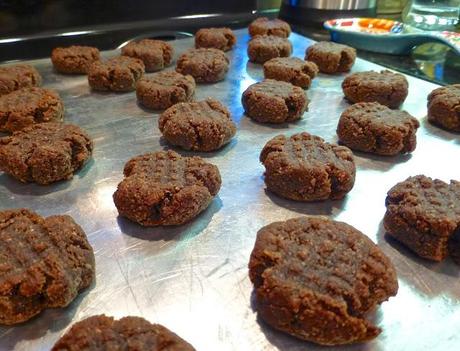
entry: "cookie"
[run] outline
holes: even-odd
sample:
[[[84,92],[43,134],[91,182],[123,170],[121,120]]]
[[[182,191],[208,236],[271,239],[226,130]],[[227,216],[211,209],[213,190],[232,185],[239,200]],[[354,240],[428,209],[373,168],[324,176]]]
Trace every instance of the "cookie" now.
[[[460,244],[455,237],[460,227],[460,182],[452,180],[449,184],[437,179],[432,179],[423,175],[419,175],[414,177],[410,177],[404,181],[397,184],[388,191],[385,203],[387,208],[384,218],[384,227],[389,235],[402,243],[411,250],[421,257],[435,261],[441,261],[451,253],[457,258],[460,250]]]
[[[81,169],[85,163],[91,156],[93,145],[92,141],[86,132],[76,125],[57,123],[36,124],[14,133],[12,136],[0,138],[0,170],[14,177],[22,182],[34,182],[44,185],[63,180],[71,179],[74,173]]]
[[[180,56],[177,62],[176,71],[185,75],[190,75],[194,77],[196,82],[203,83],[211,83],[223,80],[228,72],[229,64],[229,60],[223,51],[212,48],[200,48],[198,49],[190,49]]]
[[[165,109],[177,103],[192,101],[193,99],[196,86],[194,78],[189,75],[185,75],[172,71],[156,73],[148,77],[143,78],[138,81],[136,88],[136,93],[139,103],[148,108],[156,110],[160,110]]]
[[[408,83],[404,75],[392,72],[388,70],[382,70],[381,72],[369,71],[354,73],[347,76],[342,83],[342,87],[345,97],[350,101],[354,103],[359,102],[376,102],[394,109],[399,107],[404,101],[408,94]]]
[[[94,47],[84,46],[70,46],[68,47],[60,47],[53,49],[51,56],[52,63],[56,71],[67,74],[86,74],[90,65],[95,62],[100,60],[100,53],[98,49]]]
[[[260,160],[266,168],[265,175],[265,181],[267,189],[282,197],[299,201],[311,201],[331,199],[341,199],[353,188],[356,170],[352,152],[346,147],[328,143],[321,138],[304,132],[287,137],[283,135],[279,135],[267,142],[260,155]]]
[[[184,103],[179,103],[167,109],[159,118],[159,128],[166,140],[170,143],[186,150],[203,151],[213,151],[218,149],[229,142],[236,133],[236,127],[227,108],[215,99],[210,98],[204,101]]]
[[[428,121],[445,129],[457,132],[460,132],[460,84],[455,84],[438,88],[432,91],[428,97]]]
[[[0,211],[0,324],[11,325],[23,322],[28,320],[47,308],[65,307],[77,297],[78,293],[89,286],[94,279],[95,263],[93,251],[82,228],[68,215],[58,215],[45,218],[27,209]]]
[[[18,131],[28,126],[36,124],[51,122],[59,122],[63,120],[64,108],[63,102],[57,93],[53,90],[35,87],[23,88],[12,92],[6,95],[0,96],[0,132],[11,132]]]
[[[130,316],[116,320],[112,317],[108,317],[104,315],[96,315],[85,319],[76,323],[56,342],[51,351],[101,351],[105,350],[146,351],[193,351],[195,350],[191,345],[163,326],[158,324],[152,324],[143,318]]]
[[[206,162],[201,157],[182,157],[174,151],[160,151],[135,157],[126,163],[124,170],[125,179],[119,185],[113,196],[114,202],[120,215],[144,226],[179,225],[189,221],[206,209],[220,189],[221,183],[220,173],[217,167]]]
[[[195,48],[215,48],[224,51],[228,51],[232,49],[236,42],[236,38],[232,30],[224,27],[225,28],[204,28],[197,31],[195,35]]]
[[[349,71],[353,65],[356,59],[356,50],[353,48],[346,45],[322,41],[324,42],[318,42],[308,47],[306,51],[305,60],[311,61],[317,64],[318,67],[321,72],[329,74]]]
[[[143,76],[145,67],[142,61],[136,58],[125,56],[120,56],[104,61],[97,61],[90,66],[88,70],[88,83],[92,89],[102,91],[111,91],[122,92],[131,91],[135,89],[137,81]]]
[[[264,77],[267,79],[273,79],[287,82],[305,89],[309,89],[312,79],[318,74],[318,69],[315,63],[307,61],[294,57],[283,57],[281,58],[274,58],[264,63],[263,67],[264,73]]]
[[[29,87],[40,86],[42,82],[42,78],[38,71],[33,67],[29,65],[21,64],[16,65],[0,67],[0,96],[22,88]]]
[[[270,224],[259,230],[249,263],[249,276],[255,287],[256,307],[259,316],[272,327],[299,338],[323,345],[340,345],[367,341],[376,337],[382,331],[365,318],[366,314],[398,292],[398,284],[395,269],[387,256],[365,235],[350,225],[319,216],[297,218]]]
[[[144,63],[146,72],[155,72],[163,69],[171,64],[174,52],[173,47],[169,43],[160,40],[144,39],[136,42],[134,41],[130,42],[120,50],[123,56],[127,56],[139,59]]]
[[[341,143],[352,149],[376,154],[389,156],[399,154],[409,153],[415,150],[416,144],[416,132],[420,125],[418,121],[407,112],[398,110],[392,110],[387,107],[376,102],[364,102],[352,105],[343,112],[340,117],[337,129],[337,134]]]
[[[302,88],[293,85],[289,83],[270,79],[267,79],[263,81],[252,85],[247,88],[242,95],[242,104],[247,115],[256,121],[263,123],[278,123],[291,122],[300,119],[303,114],[307,109],[309,102]]]
[[[248,56],[250,61],[254,63],[264,63],[269,60],[274,58],[281,57],[289,57],[292,52],[292,46],[291,42],[287,39],[274,36],[262,35],[264,36],[259,35],[254,37],[249,41],[247,50]]]
[[[289,37],[291,30],[290,25],[286,22],[282,20],[278,19],[269,19],[266,17],[261,17],[256,19],[250,24],[248,28],[249,34],[253,37],[257,35],[268,35],[280,37],[285,38]]]

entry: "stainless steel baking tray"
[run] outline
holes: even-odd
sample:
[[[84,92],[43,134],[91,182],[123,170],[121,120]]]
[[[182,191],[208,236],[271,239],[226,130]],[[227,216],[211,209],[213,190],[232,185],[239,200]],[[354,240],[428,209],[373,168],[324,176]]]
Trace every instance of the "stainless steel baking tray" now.
[[[91,92],[85,77],[59,75],[54,72],[48,59],[30,61],[44,76],[44,86],[58,90],[66,105],[66,122],[78,124],[89,132],[96,142],[93,160],[70,181],[44,186],[20,183],[5,175],[0,175],[0,209],[28,207],[44,215],[70,213],[86,232],[96,254],[96,282],[66,309],[50,309],[23,325],[0,329],[0,350],[48,350],[72,323],[91,315],[103,313],[114,316],[137,315],[165,325],[193,344],[199,350],[317,350],[324,349],[280,333],[259,322],[251,305],[252,287],[247,274],[247,263],[258,229],[269,223],[307,214],[321,214],[349,223],[365,233],[389,255],[397,269],[400,287],[398,295],[378,309],[374,318],[384,331],[377,339],[364,345],[335,348],[343,350],[458,350],[460,346],[459,269],[450,260],[437,264],[419,259],[399,245],[386,239],[381,222],[385,210],[384,203],[386,191],[393,185],[411,175],[424,174],[446,180],[460,178],[458,162],[460,137],[429,125],[426,120],[426,95],[437,86],[409,76],[410,93],[403,107],[420,120],[417,148],[413,154],[399,157],[379,157],[356,153],[357,174],[355,186],[344,200],[306,204],[282,199],[265,191],[262,166],[258,160],[259,152],[267,140],[280,133],[310,132],[336,142],[335,131],[339,115],[348,104],[344,101],[340,85],[344,75],[319,75],[307,93],[311,101],[309,110],[298,123],[278,126],[257,124],[244,116],[240,100],[242,93],[249,85],[263,78],[261,66],[248,63],[246,52],[248,37],[246,30],[239,30],[237,47],[230,53],[231,65],[227,79],[217,84],[198,86],[196,99],[215,96],[228,106],[238,127],[236,138],[220,151],[201,155],[219,167],[223,181],[222,189],[209,208],[189,224],[172,228],[143,228],[118,216],[111,197],[122,176],[122,169],[126,161],[136,155],[168,147],[161,138],[157,125],[159,115],[138,106],[134,93],[117,94]],[[311,40],[292,33],[295,56],[302,57]],[[173,41],[177,55],[193,46],[193,38]],[[354,72],[382,68],[359,58],[353,68]],[[105,52],[109,57],[117,52]]]

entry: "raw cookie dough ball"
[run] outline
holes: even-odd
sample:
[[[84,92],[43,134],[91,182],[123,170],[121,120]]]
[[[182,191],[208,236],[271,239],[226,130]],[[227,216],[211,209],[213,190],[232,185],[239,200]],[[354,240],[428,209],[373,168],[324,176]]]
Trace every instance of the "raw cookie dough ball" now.
[[[342,87],[345,97],[350,101],[354,103],[359,102],[376,102],[394,109],[399,107],[404,101],[408,94],[408,83],[404,75],[386,70],[382,70],[381,72],[369,71],[354,73],[347,76],[342,83]]]
[[[269,19],[266,17],[261,17],[256,19],[250,24],[248,28],[249,34],[253,37],[257,35],[268,35],[280,37],[285,38],[289,37],[291,30],[290,25],[286,22],[282,20],[278,19]]]
[[[195,48],[215,48],[223,51],[227,51],[232,49],[236,42],[236,38],[233,32],[230,28],[204,28],[197,31],[195,35]]]
[[[242,96],[242,102],[245,112],[248,116],[256,121],[263,123],[278,123],[291,122],[300,119],[303,113],[307,110],[308,100],[303,89],[286,82],[267,79],[261,82],[253,84],[246,89]]]
[[[346,147],[328,143],[321,138],[304,132],[287,137],[283,135],[279,135],[267,142],[260,155],[260,160],[266,168],[265,175],[265,181],[267,189],[285,198],[300,201],[313,201],[331,199],[342,199],[352,188],[354,184],[356,171],[352,151]]]
[[[325,217],[312,216],[292,219],[282,222],[271,223],[259,230],[249,263],[249,276],[255,287],[255,304],[259,316],[272,327],[299,338],[324,345],[337,345],[364,342],[374,338],[382,331],[364,316],[386,300],[397,293],[398,285],[395,269],[387,256],[365,235],[346,223],[334,221]]]
[[[125,92],[134,90],[139,79],[143,76],[145,69],[143,62],[138,59],[126,56],[120,56],[104,61],[99,61],[92,64],[88,71],[88,83],[92,89],[102,91],[108,91]]]
[[[216,166],[206,162],[201,157],[183,157],[173,151],[160,151],[135,157],[126,163],[124,170],[125,179],[119,183],[113,199],[120,215],[144,226],[179,225],[190,221],[207,208],[220,189],[221,179],[219,171]]]
[[[48,308],[63,308],[69,305],[78,295],[81,291],[92,284],[95,274],[95,261],[93,251],[82,228],[69,215],[55,215],[44,218],[34,212],[27,209],[16,209],[12,210],[0,211],[0,250],[1,254],[0,295],[0,324],[11,325],[25,322]]]
[[[310,87],[312,79],[318,74],[318,68],[316,64],[312,62],[303,60],[295,57],[284,57],[282,58],[274,58],[264,63],[263,67],[264,71],[264,75],[266,79],[273,79],[281,81],[285,81],[302,88],[307,89]]]
[[[58,94],[53,90],[35,87],[23,88],[12,92],[6,95],[0,96],[0,132],[11,132],[18,131],[28,126],[35,124],[53,122],[59,122],[63,120],[64,110],[64,106],[62,101]]]
[[[33,67],[29,65],[21,64],[17,64],[19,65],[5,66],[0,67],[0,96],[1,96],[22,88],[40,86],[42,82],[42,78],[38,71]]]
[[[392,110],[387,107],[376,102],[365,102],[352,105],[343,112],[339,120],[337,131],[340,142],[354,150],[374,153],[380,155],[395,155],[399,153],[403,154],[414,151],[416,146],[416,131],[420,125],[418,121],[407,112],[398,110]]]
[[[257,35],[249,41],[247,50],[248,56],[250,61],[256,63],[264,63],[269,60],[278,57],[289,57],[292,52],[292,46],[291,42],[287,39],[274,36],[269,36],[265,35],[261,36]]]
[[[159,128],[165,138],[172,144],[187,150],[204,151],[213,151],[218,149],[229,142],[236,132],[236,127],[227,108],[218,101],[210,98],[204,101],[184,103],[179,103],[166,110],[159,118]]]
[[[57,123],[43,123],[30,126],[8,137],[0,138],[0,170],[14,177],[23,182],[34,182],[44,185],[61,180],[71,179],[74,173],[81,169],[85,163],[91,156],[93,144],[87,133],[77,126],[69,124]]]
[[[428,97],[428,121],[445,129],[457,132],[460,132],[460,84],[455,84],[438,88],[432,91]]]
[[[307,48],[305,58],[306,60],[315,62],[321,72],[330,74],[340,72],[346,72],[350,70],[354,63],[356,58],[356,51],[355,49],[345,45],[332,42],[318,42]]]
[[[388,191],[385,203],[387,208],[384,219],[384,227],[389,235],[399,241],[421,257],[435,261],[440,261],[450,254],[456,262],[460,264],[459,256],[460,250],[460,244],[457,237],[460,226],[460,182],[452,180],[449,184],[437,179],[432,179],[423,175],[419,175],[414,177],[410,177],[404,181],[397,184]]]
[[[211,83],[223,80],[227,74],[229,63],[229,61],[224,52],[220,50],[212,48],[202,48],[198,49],[191,49],[181,55],[177,62],[176,71],[185,75],[189,74],[195,78],[196,82],[203,83]]]
[[[165,109],[177,103],[192,101],[193,99],[196,86],[194,78],[189,75],[185,75],[172,71],[166,72],[159,72],[139,80],[136,87],[136,93],[138,101],[144,106],[148,108],[158,110]]]
[[[125,46],[121,50],[122,55],[137,58],[141,60],[144,63],[146,72],[155,72],[163,69],[171,64],[174,52],[173,47],[169,43],[159,40],[143,39],[136,42],[130,42]]]
[[[71,46],[67,47],[60,47],[53,49],[51,56],[51,60],[54,67],[59,73],[74,74],[86,74],[90,65],[95,62],[100,60],[100,53],[98,49],[94,47],[84,46]]]

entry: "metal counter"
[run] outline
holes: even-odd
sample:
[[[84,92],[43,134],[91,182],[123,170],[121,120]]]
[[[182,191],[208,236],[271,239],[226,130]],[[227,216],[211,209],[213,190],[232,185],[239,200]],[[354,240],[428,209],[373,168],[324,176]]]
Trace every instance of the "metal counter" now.
[[[159,114],[143,109],[137,104],[134,92],[121,94],[90,92],[85,76],[67,76],[54,73],[49,59],[30,61],[44,76],[44,87],[56,89],[64,100],[66,109],[65,121],[84,127],[95,140],[94,157],[73,179],[48,186],[21,183],[4,174],[0,174],[0,209],[28,207],[43,215],[69,214],[81,225],[87,234],[96,256],[96,282],[65,309],[49,309],[20,326],[0,328],[0,350],[49,350],[56,340],[75,322],[92,315],[104,313],[116,317],[135,315],[163,324],[195,346],[198,351],[213,350],[282,350],[289,351],[325,349],[278,332],[259,322],[251,303],[253,287],[248,278],[247,266],[258,228],[269,223],[308,214],[326,215],[353,225],[377,243],[392,260],[397,270],[400,288],[397,296],[384,303],[371,318],[384,330],[378,338],[366,344],[333,348],[337,350],[443,350],[457,350],[460,346],[459,267],[449,260],[436,264],[418,258],[398,244],[386,238],[382,224],[386,191],[397,182],[411,175],[422,174],[446,180],[460,178],[458,162],[460,137],[432,126],[426,120],[426,96],[436,85],[409,77],[410,93],[403,107],[420,120],[417,149],[410,156],[382,157],[356,153],[357,176],[355,186],[344,200],[313,203],[303,203],[286,200],[266,192],[263,179],[263,166],[257,161],[263,145],[277,134],[307,131],[333,142],[337,140],[335,132],[339,115],[347,105],[340,86],[344,75],[319,75],[307,92],[310,101],[309,110],[298,123],[282,125],[261,125],[244,116],[240,100],[242,92],[251,84],[263,78],[262,67],[247,62],[246,48],[248,39],[247,30],[239,30],[236,48],[228,54],[232,62],[226,80],[213,85],[197,85],[196,100],[211,96],[219,99],[228,106],[238,127],[235,139],[220,151],[205,154],[179,151],[183,155],[199,154],[219,167],[222,177],[222,189],[208,209],[187,225],[165,228],[144,228],[118,216],[111,197],[121,179],[123,166],[132,156],[167,148],[157,126]],[[312,41],[293,33],[290,38],[294,45],[294,55],[303,58],[305,49]],[[177,56],[193,45],[193,38],[173,41]],[[358,58],[352,72],[382,68]],[[116,54],[108,51],[106,57]]]

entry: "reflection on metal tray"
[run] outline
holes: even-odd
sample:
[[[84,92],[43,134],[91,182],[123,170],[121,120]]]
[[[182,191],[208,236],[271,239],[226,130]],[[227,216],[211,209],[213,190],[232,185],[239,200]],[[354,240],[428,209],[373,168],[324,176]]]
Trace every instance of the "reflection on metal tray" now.
[[[23,325],[0,329],[0,350],[47,350],[72,323],[88,316],[103,313],[114,316],[139,315],[153,322],[162,323],[201,350],[325,350],[273,330],[258,321],[251,305],[252,287],[247,274],[247,265],[258,228],[271,222],[308,214],[326,215],[353,225],[379,244],[397,267],[400,287],[398,295],[382,305],[373,317],[384,330],[377,339],[364,345],[341,347],[333,350],[458,350],[460,338],[457,328],[460,322],[460,283],[458,267],[449,261],[437,264],[419,259],[399,245],[386,239],[381,225],[386,191],[393,185],[409,176],[421,173],[446,180],[459,177],[455,164],[460,148],[460,136],[439,130],[426,122],[426,96],[436,85],[409,77],[410,93],[403,107],[421,121],[417,148],[412,155],[389,158],[356,154],[357,174],[355,186],[344,200],[306,204],[282,199],[265,191],[262,166],[258,160],[259,152],[267,140],[280,133],[293,133],[305,130],[336,142],[335,131],[340,112],[349,105],[344,101],[340,85],[344,75],[318,75],[307,93],[311,101],[309,110],[298,123],[276,126],[256,124],[243,115],[240,99],[243,91],[251,84],[262,79],[262,66],[247,63],[246,50],[248,35],[241,29],[236,48],[228,54],[232,61],[226,81],[210,85],[198,85],[196,98],[216,97],[228,105],[238,127],[237,137],[219,152],[201,155],[220,168],[223,184],[220,193],[205,212],[187,225],[170,228],[142,228],[117,216],[112,197],[126,161],[136,155],[167,147],[161,138],[157,125],[159,114],[141,109],[136,102],[135,93],[120,94],[90,92],[85,77],[65,76],[54,73],[49,60],[31,61],[44,76],[44,86],[59,90],[66,106],[66,121],[77,124],[87,129],[95,141],[94,159],[72,180],[45,187],[32,184],[21,184],[6,175],[0,175],[0,208],[29,207],[44,215],[67,213],[73,216],[87,233],[96,255],[96,283],[65,309],[50,309]],[[295,56],[302,57],[311,40],[292,33]],[[177,55],[194,45],[192,38],[173,41]],[[382,67],[358,59],[352,71],[378,69]]]

